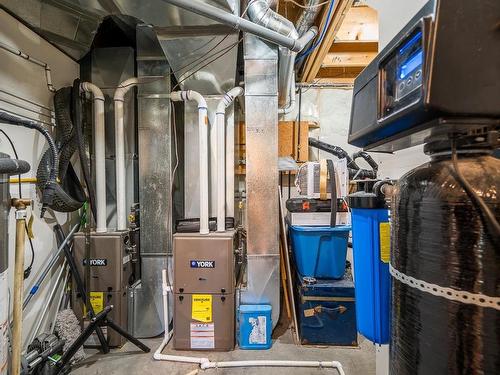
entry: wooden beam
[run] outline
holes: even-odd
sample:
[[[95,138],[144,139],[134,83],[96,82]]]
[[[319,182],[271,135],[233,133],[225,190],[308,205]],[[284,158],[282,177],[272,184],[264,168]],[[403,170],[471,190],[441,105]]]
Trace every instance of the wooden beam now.
[[[354,6],[350,8],[337,34],[337,38],[340,40],[364,40],[373,41],[379,39],[378,20],[378,14],[376,10],[365,5],[361,6]]]
[[[314,81],[315,84],[320,85],[324,84],[325,86],[332,85],[353,85],[354,83],[355,78],[353,77],[349,78],[341,77],[338,77],[334,78],[319,78]]]
[[[342,40],[336,41],[330,46],[329,53],[357,52],[364,52],[368,53],[372,52],[377,53],[378,51],[378,41],[351,41]]]
[[[311,82],[316,76],[321,67],[323,61],[330,48],[347,12],[350,8],[352,6],[353,0],[337,0],[334,4],[331,17],[322,42],[307,58],[301,78],[301,82]],[[323,13],[320,28],[321,31],[326,23],[328,11],[328,6]]]
[[[360,74],[364,67],[322,67],[318,72],[316,77],[321,78],[326,78],[330,79],[337,78],[356,78]]]
[[[353,67],[364,67],[368,65],[373,59],[376,55],[376,52],[365,53],[363,52],[341,52],[339,53],[328,53],[325,58],[322,64],[322,67],[342,67],[346,66]]]

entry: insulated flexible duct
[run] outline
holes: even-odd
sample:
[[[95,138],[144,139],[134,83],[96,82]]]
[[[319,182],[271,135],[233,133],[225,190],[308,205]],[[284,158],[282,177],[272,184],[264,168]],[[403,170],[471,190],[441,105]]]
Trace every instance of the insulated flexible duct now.
[[[82,118],[82,101],[80,95],[80,79],[75,79],[73,83],[71,99],[72,97],[71,110],[72,119],[75,129],[77,148],[83,175],[88,194],[89,201],[93,216],[96,218],[95,193],[91,177],[89,160],[87,154],[84,136],[84,132]]]
[[[76,131],[71,120],[71,115],[70,111],[72,90],[69,86],[61,89],[57,90],[54,96],[54,105],[56,125],[55,129],[54,152],[52,147],[43,154],[37,170],[37,185],[41,192],[46,194],[47,187],[50,186],[52,197],[51,201],[46,203],[49,208],[59,212],[71,212],[80,208],[83,204],[85,200],[85,194],[80,184],[77,176],[69,160],[77,148],[76,137]],[[60,184],[51,179],[51,170],[56,171]]]

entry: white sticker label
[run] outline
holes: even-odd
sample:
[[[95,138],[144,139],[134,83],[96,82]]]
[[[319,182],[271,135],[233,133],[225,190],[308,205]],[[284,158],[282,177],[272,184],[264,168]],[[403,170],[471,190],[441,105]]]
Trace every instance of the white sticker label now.
[[[266,334],[266,316],[258,316],[257,318],[253,317],[249,317],[249,323],[252,327],[249,339],[249,344],[266,344],[267,339]]]
[[[191,349],[215,349],[215,334],[214,323],[190,323],[190,343]]]
[[[130,253],[128,256],[127,254],[124,258],[123,256],[123,265],[127,264],[129,261],[130,263],[131,257]]]

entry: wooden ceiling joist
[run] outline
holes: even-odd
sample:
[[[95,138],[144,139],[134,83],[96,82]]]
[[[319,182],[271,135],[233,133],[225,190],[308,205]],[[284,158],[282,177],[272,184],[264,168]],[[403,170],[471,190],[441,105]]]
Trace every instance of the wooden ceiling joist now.
[[[361,41],[357,40],[357,41],[346,40],[336,41],[330,46],[329,53],[346,53],[350,52],[354,53],[358,52],[373,53],[378,53],[378,41]]]
[[[326,30],[322,43],[309,55],[306,61],[301,78],[302,82],[312,82],[316,77],[326,56],[343,21],[347,12],[352,7],[353,0],[339,0],[334,2],[331,18]],[[323,30],[327,20],[328,10],[326,6],[324,11],[323,11],[321,23],[319,29]]]
[[[365,67],[347,67],[321,67],[318,72],[316,76],[318,78],[347,78],[352,79],[356,78],[359,74]]]

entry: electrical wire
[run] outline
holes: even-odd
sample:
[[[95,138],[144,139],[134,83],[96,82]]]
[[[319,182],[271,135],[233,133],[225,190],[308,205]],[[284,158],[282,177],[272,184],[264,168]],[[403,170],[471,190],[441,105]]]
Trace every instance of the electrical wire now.
[[[193,65],[192,69],[203,61],[216,55],[227,48],[226,46],[219,51],[212,53],[230,34],[225,34],[223,38],[212,47],[204,54],[183,66],[165,75],[154,77],[146,77],[142,78],[140,82],[134,83],[130,83],[125,85],[117,86],[105,86],[100,89],[109,89],[126,88],[130,86],[140,85],[147,84],[159,81],[172,76]],[[214,36],[207,44],[212,42],[215,38]]]
[[[228,53],[244,39],[242,38],[241,37],[238,41],[227,47],[218,52],[220,55],[209,61],[188,75],[184,77],[180,80],[177,83],[172,89],[172,91],[174,91],[178,88],[180,84],[189,78],[208,65],[222,57]]]
[[[299,55],[296,60],[296,62],[300,61],[314,51],[314,49],[318,47],[321,43],[326,33],[326,31],[329,26],[331,17],[333,12],[333,8],[335,1],[331,0],[330,3],[326,20],[323,29],[320,34],[320,36],[316,42],[304,52]]]
[[[486,204],[482,198],[477,194],[470,184],[465,178],[462,174],[458,166],[456,144],[456,140],[453,138],[451,142],[452,146],[452,162],[456,178],[478,210],[480,212],[481,216],[486,223],[486,225],[490,232],[490,234],[493,240],[498,241],[500,238],[500,225],[496,219],[494,214]]]
[[[25,231],[29,241],[31,252],[31,259],[30,264],[24,271],[24,279],[26,279],[30,276],[35,256],[34,248],[32,240],[26,222],[25,223]],[[6,138],[10,144],[13,152],[16,159],[19,160],[19,157],[15,146],[12,140],[6,132],[1,128],[0,131]],[[21,173],[18,176],[18,188],[19,198],[22,199]]]
[[[314,9],[322,6],[330,2],[330,0],[327,0],[323,2],[313,5],[307,6],[309,5],[303,5],[294,0],[285,0],[285,2],[289,2],[303,9]]]

